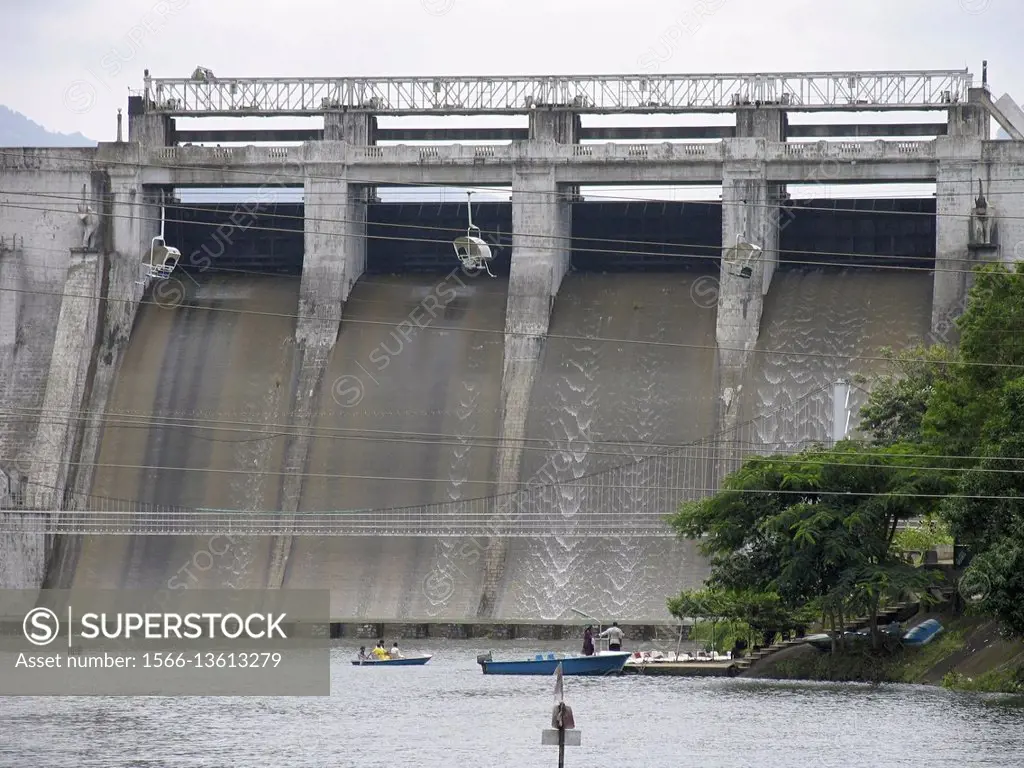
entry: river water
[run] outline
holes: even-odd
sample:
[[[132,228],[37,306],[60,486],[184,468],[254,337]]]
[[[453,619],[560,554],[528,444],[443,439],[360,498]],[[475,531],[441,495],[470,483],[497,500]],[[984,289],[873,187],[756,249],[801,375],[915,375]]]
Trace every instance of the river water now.
[[[556,767],[557,747],[540,746],[541,730],[550,725],[553,677],[482,676],[475,655],[493,649],[497,658],[559,648],[557,644],[452,641],[428,646],[406,640],[406,653],[431,652],[436,656],[424,667],[378,669],[350,665],[356,648],[346,641],[332,650],[332,694],[330,698],[0,698],[0,766],[7,768],[398,768]],[[955,693],[923,686],[876,686],[623,676],[611,678],[565,678],[565,693],[582,734],[582,747],[567,747],[566,766],[603,764],[634,768],[759,768],[851,765],[931,768],[973,766],[1018,768],[1024,764],[1024,700],[1018,697]]]

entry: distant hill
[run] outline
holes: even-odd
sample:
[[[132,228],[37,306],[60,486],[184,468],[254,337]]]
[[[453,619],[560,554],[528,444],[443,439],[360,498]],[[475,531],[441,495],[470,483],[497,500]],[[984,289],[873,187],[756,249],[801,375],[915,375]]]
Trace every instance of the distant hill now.
[[[0,105],[0,147],[83,147],[96,146],[97,142],[86,137],[80,133],[68,134],[52,132],[20,113]]]

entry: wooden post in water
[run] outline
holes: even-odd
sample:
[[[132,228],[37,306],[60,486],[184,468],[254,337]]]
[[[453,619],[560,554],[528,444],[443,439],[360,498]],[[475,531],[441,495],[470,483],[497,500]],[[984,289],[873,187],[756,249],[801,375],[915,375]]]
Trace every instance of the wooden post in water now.
[[[542,731],[542,745],[558,745],[558,767],[564,768],[564,755],[566,746],[581,746],[581,732],[575,729],[574,719],[571,707],[567,706],[564,701],[563,676],[561,661],[556,667],[555,676],[556,680],[554,692],[556,702],[552,716],[552,729]]]
[[[557,716],[558,726],[558,768],[564,768],[565,744],[564,712],[565,708],[564,702],[560,702],[558,706],[558,712]],[[561,665],[559,665],[559,670],[561,669]]]

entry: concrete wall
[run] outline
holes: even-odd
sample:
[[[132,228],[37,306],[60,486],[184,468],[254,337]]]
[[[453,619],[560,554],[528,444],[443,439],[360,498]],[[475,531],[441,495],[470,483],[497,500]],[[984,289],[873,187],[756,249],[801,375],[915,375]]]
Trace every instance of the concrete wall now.
[[[737,115],[737,138],[725,140],[727,161],[723,168],[722,205],[722,248],[730,248],[742,241],[760,246],[760,257],[748,265],[753,269],[749,278],[738,275],[737,265],[722,260],[718,287],[717,327],[720,415],[718,426],[720,430],[734,428],[739,411],[736,406],[743,376],[760,333],[764,297],[768,294],[778,259],[780,216],[777,202],[784,193],[784,185],[769,183],[766,163],[766,142],[785,141],[786,115],[778,109],[746,110]]]
[[[53,421],[42,416],[47,382],[70,257],[70,248],[81,243],[81,231],[76,214],[82,188],[91,182],[85,163],[70,161],[58,172],[44,168],[40,150],[8,151],[0,168],[0,235],[6,246],[0,253],[0,406],[0,469],[14,481],[16,493],[24,494],[26,487],[17,480],[32,477],[32,449],[38,427]],[[9,532],[0,534],[0,588],[30,588],[42,583],[46,560],[46,542],[42,536]],[[84,159],[89,151],[63,150],[67,157]]]
[[[40,168],[40,154],[57,154],[53,151],[27,149],[15,157],[16,150],[8,150],[0,167],[0,236],[8,243],[17,238],[18,247],[0,252],[0,320],[0,344],[6,365],[0,375],[3,386],[0,397],[4,410],[19,415],[0,421],[0,464],[21,464],[21,472],[27,473],[29,454],[39,420],[64,286],[72,247],[80,245],[82,229],[76,216],[83,186],[90,186],[90,175],[85,160],[94,153],[90,150],[61,150],[59,155],[71,158],[62,170]]]
[[[22,502],[65,508],[87,503],[70,492],[88,490],[89,478],[77,468],[90,463],[86,436],[99,428],[100,415],[85,416],[91,405],[105,405],[104,386],[112,383],[120,349],[127,340],[141,288],[136,286],[140,261],[154,232],[153,211],[146,206],[132,160],[138,158],[138,147],[122,144],[82,150],[25,150],[7,155],[0,167],[0,189],[18,189],[20,193],[0,192],[0,230],[18,246],[0,254],[0,308],[0,351],[6,363],[0,405],[13,416],[0,422],[0,457],[7,464],[5,474],[26,479],[21,485]],[[49,553],[38,537],[7,537],[0,549],[0,586],[39,586]],[[83,226],[77,214],[81,203],[92,208],[96,227],[90,248],[83,248]],[[106,368],[97,385],[97,373]]]

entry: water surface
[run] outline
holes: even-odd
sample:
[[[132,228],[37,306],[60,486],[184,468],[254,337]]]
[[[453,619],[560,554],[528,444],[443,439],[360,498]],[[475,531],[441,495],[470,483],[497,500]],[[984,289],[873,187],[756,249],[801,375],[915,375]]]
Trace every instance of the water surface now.
[[[0,698],[0,766],[7,768],[256,768],[372,768],[476,766],[556,766],[557,748],[540,746],[540,732],[550,724],[553,681],[550,677],[482,676],[475,655],[490,649],[479,642],[407,641],[407,652],[428,651],[437,654],[427,666],[389,669],[350,666],[355,647],[346,641],[333,650],[331,698]],[[566,678],[566,696],[582,732],[583,746],[567,749],[566,765],[614,764],[626,768],[778,768],[794,766],[873,765],[930,768],[973,766],[1019,768],[1024,752],[1024,702],[1019,698],[956,693],[922,686],[878,686],[769,682],[735,679],[626,678]],[[489,644],[496,656],[556,648],[555,644],[519,641]]]

